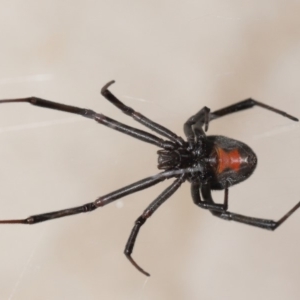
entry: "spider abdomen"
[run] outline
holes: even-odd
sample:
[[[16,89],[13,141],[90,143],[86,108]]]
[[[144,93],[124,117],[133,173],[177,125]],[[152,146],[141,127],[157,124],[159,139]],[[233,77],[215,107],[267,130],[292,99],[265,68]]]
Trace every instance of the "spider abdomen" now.
[[[211,166],[213,170],[213,176],[210,183],[213,189],[223,189],[227,186],[231,186],[238,183],[243,181],[251,175],[255,169],[257,164],[257,159],[256,155],[250,147],[243,143],[239,141],[229,138],[222,136],[210,136],[206,137],[214,144],[214,150],[211,154]]]
[[[235,149],[228,152],[222,148],[216,147],[218,164],[217,173],[219,174],[223,172],[227,169],[231,169],[237,172],[239,171],[241,164],[247,161],[247,157],[245,158],[242,157],[238,149]]]

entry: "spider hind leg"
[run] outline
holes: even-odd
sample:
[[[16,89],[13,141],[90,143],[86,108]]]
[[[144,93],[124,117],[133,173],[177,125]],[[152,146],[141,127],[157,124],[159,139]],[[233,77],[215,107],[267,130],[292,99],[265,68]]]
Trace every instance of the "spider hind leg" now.
[[[262,229],[265,229],[273,231],[276,229],[290,217],[300,206],[300,202],[298,202],[294,207],[285,214],[282,218],[277,221],[269,220],[271,219],[256,218],[242,215],[226,211],[227,212],[223,212],[211,211],[213,215],[214,215],[225,220],[239,222],[248,225],[258,227]]]

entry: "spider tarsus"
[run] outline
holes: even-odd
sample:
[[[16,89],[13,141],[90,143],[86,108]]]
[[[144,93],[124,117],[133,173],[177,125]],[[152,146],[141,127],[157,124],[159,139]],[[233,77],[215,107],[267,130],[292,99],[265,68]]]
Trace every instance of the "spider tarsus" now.
[[[138,270],[143,274],[146,276],[150,277],[150,274],[144,270],[135,262],[131,256],[127,254],[127,256],[125,253],[126,256],[129,260],[136,268]]]
[[[271,230],[274,230],[287,220],[300,206],[300,202],[298,202],[295,206],[284,215],[281,219],[274,223],[276,223],[276,226]]]
[[[294,121],[298,122],[300,120],[298,118],[288,115],[289,118]]]
[[[22,219],[20,220],[0,220],[0,224],[30,224],[26,221],[28,220],[24,220]]]
[[[115,83],[115,80],[112,80],[110,81],[102,87],[101,92],[102,96],[105,92],[109,87],[110,86]]]
[[[285,112],[282,112],[281,115],[290,119],[297,122],[299,121],[299,119]]]
[[[8,99],[0,100],[0,103],[5,103],[20,102],[27,102],[29,98],[19,98],[15,99]]]

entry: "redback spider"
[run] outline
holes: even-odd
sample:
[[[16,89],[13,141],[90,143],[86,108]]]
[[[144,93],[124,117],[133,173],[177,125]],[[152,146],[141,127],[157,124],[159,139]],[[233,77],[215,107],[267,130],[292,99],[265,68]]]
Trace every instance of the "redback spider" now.
[[[94,201],[81,206],[31,216],[25,219],[1,220],[0,224],[34,224],[45,221],[95,210],[127,195],[143,190],[167,179],[176,178],[171,185],[160,194],[144,211],[136,221],[127,242],[124,253],[131,263],[143,274],[149,276],[150,274],[145,271],[135,262],[131,256],[139,230],[149,217],[169,198],[174,194],[183,182],[187,181],[191,182],[191,193],[193,201],[197,206],[209,210],[214,216],[224,219],[238,222],[268,230],[274,230],[290,217],[300,206],[300,201],[278,221],[250,217],[234,213],[228,211],[228,188],[247,179],[253,172],[257,164],[257,157],[251,148],[242,142],[222,136],[205,136],[210,121],[235,112],[258,106],[279,114],[294,121],[298,121],[298,119],[282,111],[259,102],[250,98],[211,113],[209,108],[204,107],[197,113],[188,119],[184,125],[184,131],[187,141],[161,125],[154,122],[124,104],[113,95],[107,88],[115,81],[111,81],[102,88],[101,93],[105,98],[123,112],[151,130],[167,139],[167,141],[147,132],[121,123],[94,111],[54,102],[35,97],[1,100],[0,103],[25,102],[41,107],[53,109],[81,115],[81,116],[92,119],[112,129],[116,130],[147,143],[155,145],[162,149],[158,151],[158,167],[162,172],[146,178],[100,197]],[[223,204],[214,203],[210,190],[225,190],[225,195]]]

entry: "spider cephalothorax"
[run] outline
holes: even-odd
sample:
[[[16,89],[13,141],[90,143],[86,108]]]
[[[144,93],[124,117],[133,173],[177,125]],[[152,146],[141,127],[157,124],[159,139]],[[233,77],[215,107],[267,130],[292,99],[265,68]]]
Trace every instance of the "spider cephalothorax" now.
[[[278,221],[250,217],[233,213],[228,211],[228,187],[247,179],[253,172],[257,163],[256,155],[248,146],[241,142],[222,136],[205,136],[210,121],[235,112],[257,106],[273,111],[294,121],[298,121],[298,119],[282,111],[266,105],[252,99],[245,100],[211,113],[209,108],[205,107],[188,119],[184,125],[184,131],[187,142],[168,129],[152,121],[124,104],[113,95],[107,88],[115,81],[111,81],[102,88],[101,92],[104,97],[123,112],[151,130],[168,139],[164,140],[152,134],[136,128],[128,126],[103,115],[90,110],[62,104],[35,97],[16,99],[0,100],[0,103],[17,102],[27,102],[39,107],[49,108],[76,114],[92,119],[101,124],[142,141],[159,147],[158,156],[158,169],[164,170],[160,173],[146,178],[105,195],[98,198],[94,201],[77,207],[36,215],[23,219],[1,220],[1,224],[34,224],[45,221],[95,210],[125,196],[150,187],[166,179],[175,178],[172,184],[166,189],[150,204],[136,221],[128,240],[124,252],[126,256],[135,267],[144,274],[150,276],[134,261],[131,256],[139,230],[146,221],[156,210],[162,204],[178,189],[183,182],[187,181],[191,182],[191,193],[194,203],[201,208],[208,209],[213,215],[226,220],[230,220],[265,229],[274,230],[280,225],[296,210],[300,207],[300,201]],[[224,204],[214,203],[210,191],[214,190],[225,190]]]

